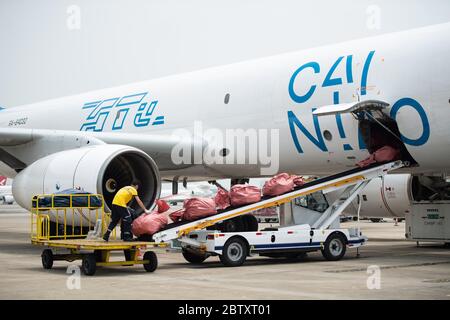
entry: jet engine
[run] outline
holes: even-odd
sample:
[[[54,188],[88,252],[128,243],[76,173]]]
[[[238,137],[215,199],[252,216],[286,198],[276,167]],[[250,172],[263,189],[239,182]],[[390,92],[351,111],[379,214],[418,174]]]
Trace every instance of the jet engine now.
[[[20,172],[14,179],[12,187],[13,196],[18,204],[24,208],[30,210],[33,196],[37,194],[50,194],[67,189],[79,187],[86,192],[103,195],[105,202],[105,211],[110,209],[114,195],[120,188],[129,184],[135,179],[139,180],[141,184],[138,193],[145,206],[149,208],[160,195],[160,175],[156,164],[150,156],[138,149],[130,146],[105,144],[85,147],[63,151],[51,154],[36,161]],[[135,202],[131,206],[140,210]]]
[[[371,218],[404,217],[409,211],[411,199],[411,174],[393,174],[378,178],[374,178],[344,211],[345,214],[355,216],[357,215],[359,200],[361,203],[360,216]],[[338,190],[326,194],[326,198],[329,204],[333,203],[340,195],[342,191]]]
[[[346,208],[345,213],[351,215],[357,215],[358,201],[361,201],[361,207],[360,216],[373,218],[394,217],[404,218],[405,214],[409,213],[411,203],[421,201],[429,201],[450,200],[450,184],[449,180],[441,176],[415,176],[408,174],[390,174],[379,178],[375,178],[368,184],[357,198]],[[339,197],[341,191],[334,191],[326,194],[327,202],[331,203]]]

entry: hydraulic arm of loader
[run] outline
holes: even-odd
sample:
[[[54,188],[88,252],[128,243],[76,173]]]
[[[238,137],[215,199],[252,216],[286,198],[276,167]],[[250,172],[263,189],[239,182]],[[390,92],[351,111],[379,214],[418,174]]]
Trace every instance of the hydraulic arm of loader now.
[[[319,229],[327,229],[333,222],[343,211],[354,199],[364,188],[372,179],[368,179],[358,183],[357,185],[347,187],[338,199],[334,201],[316,222],[312,226],[312,228]],[[347,197],[343,196],[348,193]]]

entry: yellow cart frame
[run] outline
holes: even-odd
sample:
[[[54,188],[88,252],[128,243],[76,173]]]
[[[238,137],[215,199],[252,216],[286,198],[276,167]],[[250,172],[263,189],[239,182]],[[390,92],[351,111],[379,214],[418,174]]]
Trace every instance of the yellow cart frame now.
[[[165,248],[169,245],[165,243],[157,244],[153,242],[134,241],[128,242],[116,240],[116,229],[112,234],[109,243],[101,239],[87,239],[88,233],[95,228],[95,223],[101,219],[101,235],[105,231],[110,220],[110,214],[105,212],[103,197],[98,194],[47,194],[34,196],[32,200],[31,223],[31,243],[35,245],[46,246],[41,255],[43,268],[51,270],[54,261],[69,261],[82,260],[82,270],[85,275],[94,275],[98,266],[132,266],[138,264],[142,264],[147,272],[152,272],[156,270],[158,263],[156,254],[152,251],[148,251],[149,248]],[[125,260],[119,261],[111,261],[111,251],[124,251]],[[76,197],[84,197],[87,201],[87,206],[76,206]],[[69,206],[62,206],[55,201],[62,197],[69,201]],[[40,204],[44,198],[51,203],[44,206]],[[57,253],[58,250],[68,249],[68,253]],[[141,251],[145,251],[143,258],[139,258]],[[94,207],[93,203],[97,203],[99,199],[101,204]]]

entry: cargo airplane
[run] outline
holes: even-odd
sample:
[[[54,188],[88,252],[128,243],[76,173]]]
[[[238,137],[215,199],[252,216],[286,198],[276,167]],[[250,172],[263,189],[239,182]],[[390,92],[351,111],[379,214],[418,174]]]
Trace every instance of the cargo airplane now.
[[[277,172],[284,172],[322,176],[348,170],[380,146],[390,145],[400,150],[401,157],[408,165],[402,172],[433,178],[419,180],[439,186],[442,181],[434,177],[450,171],[450,23],[437,25],[357,40],[142,82],[21,106],[0,109],[0,174],[13,178],[13,195],[18,204],[29,209],[31,196],[81,186],[87,191],[103,194],[108,207],[117,189],[135,178],[142,180],[141,198],[148,207],[159,197],[162,181],[192,181],[269,176]],[[216,138],[227,134],[227,130],[235,130],[238,147],[233,149],[227,141]],[[206,132],[215,133],[215,139],[206,136]],[[259,143],[248,143],[255,136]]]

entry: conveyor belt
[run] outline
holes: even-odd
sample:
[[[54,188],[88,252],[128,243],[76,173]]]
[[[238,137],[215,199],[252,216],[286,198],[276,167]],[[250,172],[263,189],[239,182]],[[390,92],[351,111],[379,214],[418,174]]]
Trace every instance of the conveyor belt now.
[[[259,209],[263,207],[267,207],[276,205],[290,201],[295,198],[316,192],[321,190],[346,186],[354,184],[362,180],[370,179],[376,176],[380,176],[385,174],[389,171],[396,169],[402,166],[402,161],[385,163],[377,163],[361,168],[356,168],[314,180],[297,187],[293,190],[282,195],[276,196],[265,196],[258,202],[240,206],[231,206],[223,210],[219,210],[216,214],[193,221],[183,221],[175,222],[170,224],[153,236],[156,241],[161,240],[170,240],[176,235],[170,230],[177,230],[177,234],[181,235],[196,228],[201,229],[218,222],[233,218]],[[164,236],[164,235],[172,232],[172,236]]]
[[[369,166],[361,168],[357,167],[337,174],[313,180],[295,188],[294,190],[285,194],[289,194],[293,192],[311,187],[315,185],[336,179],[354,174],[359,172],[363,172],[373,168],[380,167],[385,163],[376,163]],[[159,231],[162,231],[178,227],[197,221],[205,219],[206,218],[199,218],[199,219],[188,221],[180,221],[174,222],[168,225]],[[225,213],[242,207],[249,206],[248,205],[235,206],[231,206],[221,210],[217,210],[217,213],[207,217],[209,218],[213,217],[222,213]],[[260,199],[262,201],[274,198],[280,196],[264,196]]]

